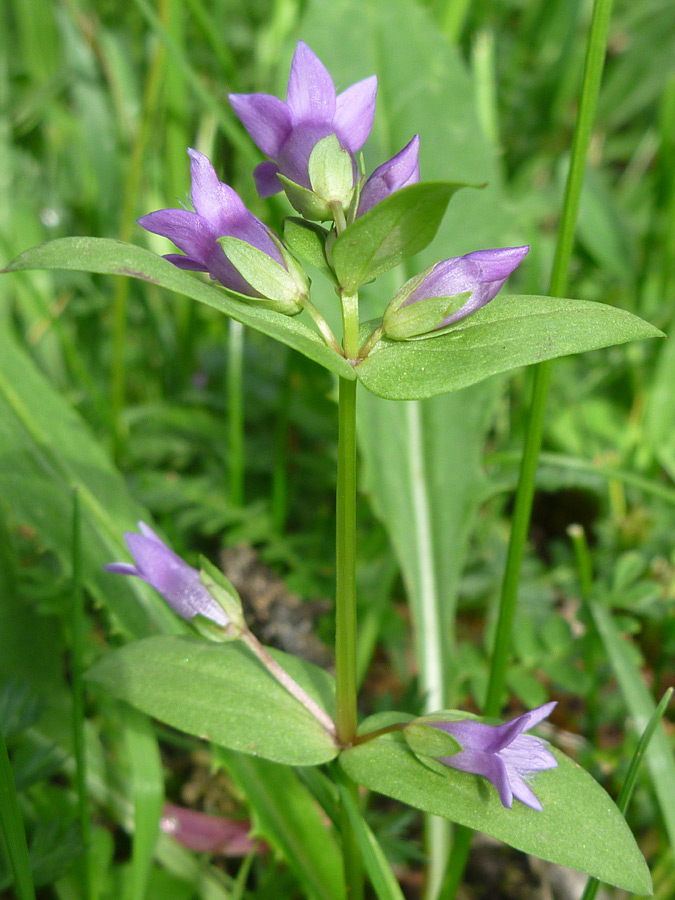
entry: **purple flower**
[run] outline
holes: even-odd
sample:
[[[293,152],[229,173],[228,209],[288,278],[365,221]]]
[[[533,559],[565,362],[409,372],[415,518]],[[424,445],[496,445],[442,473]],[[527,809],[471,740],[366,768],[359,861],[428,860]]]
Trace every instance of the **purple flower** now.
[[[150,213],[140,218],[137,223],[149,231],[169,238],[185,255],[169,254],[164,257],[181,269],[205,272],[231,290],[253,297],[261,296],[244,278],[227,257],[218,241],[219,237],[228,236],[240,239],[265,254],[285,269],[287,268],[279,248],[266,226],[246,208],[237,193],[229,186],[219,181],[213,166],[206,156],[196,150],[188,149],[191,162],[191,199],[195,212],[184,209],[165,209]]]
[[[124,537],[135,564],[117,562],[104,566],[108,571],[118,574],[138,576],[143,579],[160,593],[175,612],[183,618],[190,620],[197,615],[205,616],[224,628],[231,621],[201,582],[199,571],[188,565],[176,554],[143,522],[137,523],[141,533],[125,532]]]
[[[436,263],[424,272],[411,279],[402,287],[388,306],[383,318],[384,331],[388,337],[398,340],[429,334],[446,327],[479,310],[495,297],[509,276],[529,252],[529,245],[518,247],[482,250]],[[453,297],[460,306],[450,314]],[[420,304],[419,309],[411,309],[416,304]]]
[[[557,767],[557,762],[543,740],[523,733],[536,725],[548,716],[557,703],[550,702],[502,725],[492,726],[473,720],[461,720],[452,722],[430,721],[426,723],[451,735],[462,747],[461,751],[452,756],[439,758],[440,762],[458,770],[483,776],[497,788],[502,805],[511,809],[513,796],[536,811],[543,807],[526,782],[539,771]]]
[[[230,99],[233,108],[259,149],[272,160],[261,164],[253,172],[260,197],[268,197],[283,190],[278,174],[308,190],[312,189],[308,172],[309,157],[316,143],[334,133],[343,148],[353,154],[359,151],[369,136],[373,124],[377,83],[376,75],[358,82],[337,95],[329,72],[304,41],[299,41],[291,64],[286,103],[269,94],[231,94]]]
[[[365,182],[360,195],[357,216],[361,216],[386,197],[404,187],[418,182],[420,177],[419,160],[419,138],[416,134],[407,145],[393,157],[378,167]]]

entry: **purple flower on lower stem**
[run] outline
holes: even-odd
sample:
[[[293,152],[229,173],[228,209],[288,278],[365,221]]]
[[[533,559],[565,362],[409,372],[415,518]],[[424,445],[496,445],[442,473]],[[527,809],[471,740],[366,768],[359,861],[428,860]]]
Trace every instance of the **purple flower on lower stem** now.
[[[412,184],[419,182],[420,175],[419,160],[419,136],[415,135],[407,145],[393,157],[378,167],[365,182],[360,194],[357,217],[363,215],[378,203],[394,192]]]
[[[257,146],[271,161],[261,163],[253,173],[260,197],[268,197],[283,190],[278,174],[307,189],[311,190],[308,168],[310,154],[320,140],[335,133],[343,148],[353,154],[359,151],[369,136],[373,124],[377,86],[376,75],[358,82],[337,95],[331,76],[321,61],[303,41],[299,41],[291,65],[286,102],[265,93],[229,95],[232,107]]]
[[[230,261],[217,239],[225,236],[239,238],[268,256],[286,270],[286,265],[278,246],[267,227],[247,209],[237,193],[230,187],[219,180],[212,164],[205,155],[193,149],[188,149],[191,162],[191,198],[194,212],[186,209],[165,209],[150,213],[140,218],[137,222],[148,231],[169,238],[185,255],[169,254],[164,257],[181,269],[206,272],[225,287],[252,297],[260,297]]]
[[[452,722],[430,721],[425,723],[449,734],[458,741],[462,749],[453,756],[439,758],[440,762],[458,770],[483,776],[497,788],[502,805],[511,809],[513,797],[535,810],[542,810],[541,804],[526,782],[539,771],[557,767],[558,763],[542,739],[524,733],[549,716],[556,704],[555,700],[499,726],[493,726],[472,720],[461,720]]]
[[[124,536],[129,551],[134,559],[135,565],[119,562],[106,565],[106,570],[117,574],[139,576],[160,593],[175,612],[184,619],[191,620],[197,615],[203,615],[224,628],[230,623],[230,619],[201,582],[200,573],[186,563],[176,554],[143,522],[138,522],[141,534],[126,532]]]

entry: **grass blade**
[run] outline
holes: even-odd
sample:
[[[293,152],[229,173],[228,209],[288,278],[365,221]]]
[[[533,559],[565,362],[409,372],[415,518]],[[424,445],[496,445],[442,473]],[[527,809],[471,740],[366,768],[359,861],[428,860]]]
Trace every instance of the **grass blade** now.
[[[13,874],[17,900],[35,900],[35,893],[26,838],[12,771],[4,736],[0,730],[0,826],[7,854]]]

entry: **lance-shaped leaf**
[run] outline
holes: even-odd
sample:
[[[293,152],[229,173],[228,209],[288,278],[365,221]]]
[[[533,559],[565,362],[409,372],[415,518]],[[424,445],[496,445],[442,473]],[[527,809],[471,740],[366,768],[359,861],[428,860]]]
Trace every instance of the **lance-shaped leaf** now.
[[[496,790],[483,778],[444,766],[432,769],[419,760],[399,735],[385,735],[342,752],[339,759],[341,767],[357,783],[420,809],[490,835],[527,853],[595,876],[608,883],[639,894],[651,894],[651,879],[644,859],[623,817],[609,796],[591,776],[564,754],[553,750],[558,767],[536,773],[536,791],[543,808],[539,812],[517,802],[510,810],[503,806]],[[373,730],[386,722],[374,718],[363,726]]]
[[[467,387],[493,375],[545,360],[640,339],[663,336],[658,329],[627,311],[594,302],[539,296],[502,295],[474,314],[460,322],[449,332],[403,343],[383,339],[356,369],[358,378],[370,391],[384,398],[402,400],[419,399]]]
[[[350,225],[336,240],[332,249],[332,260],[339,282],[347,292],[354,292],[361,285],[372,280],[379,274],[392,268],[426,247],[434,237],[453,194],[467,184],[443,182],[430,182],[411,185],[387,197]]]
[[[313,715],[281,686],[246,648],[239,644],[214,644],[197,639],[158,636],[127,645],[104,656],[88,673],[88,679],[103,687],[113,695],[172,727],[228,748],[288,765],[315,765],[329,761],[337,755],[335,743]],[[332,712],[333,680],[325,671],[292,656],[272,650],[272,655],[313,699]]]
[[[131,244],[109,239],[86,237],[70,237],[55,240],[25,251],[13,260],[4,271],[8,272],[35,269],[65,269],[104,274],[123,275],[147,281],[205,304],[289,346],[333,372],[352,381],[355,377],[354,370],[348,362],[326,346],[322,339],[302,322],[274,311],[253,306],[248,298],[207,283],[175,266],[148,250]]]

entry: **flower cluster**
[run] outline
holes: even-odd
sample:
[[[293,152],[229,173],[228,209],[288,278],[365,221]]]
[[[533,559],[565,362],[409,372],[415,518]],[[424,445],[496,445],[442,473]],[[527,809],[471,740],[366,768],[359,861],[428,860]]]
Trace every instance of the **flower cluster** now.
[[[330,270],[332,241],[357,220],[368,215],[395,193],[420,182],[419,137],[415,135],[406,146],[366,177],[358,157],[373,128],[378,79],[371,75],[338,93],[326,67],[304,42],[299,42],[292,60],[285,101],[265,93],[229,95],[232,107],[255,144],[268,159],[257,166],[253,175],[259,195],[265,198],[282,191],[304,219],[332,223],[325,233],[325,258]],[[324,338],[336,352],[343,351],[309,301],[310,281],[293,254],[245,205],[233,189],[220,181],[211,162],[201,153],[190,148],[192,209],[164,209],[144,215],[138,222],[149,231],[167,237],[183,252],[164,257],[180,268],[207,273],[238,298],[291,316],[305,309],[311,312]],[[530,248],[524,247],[482,250],[437,263],[405,284],[386,308],[379,333],[393,340],[407,340],[441,331],[481,308],[493,298]],[[367,343],[369,353],[376,341]]]

